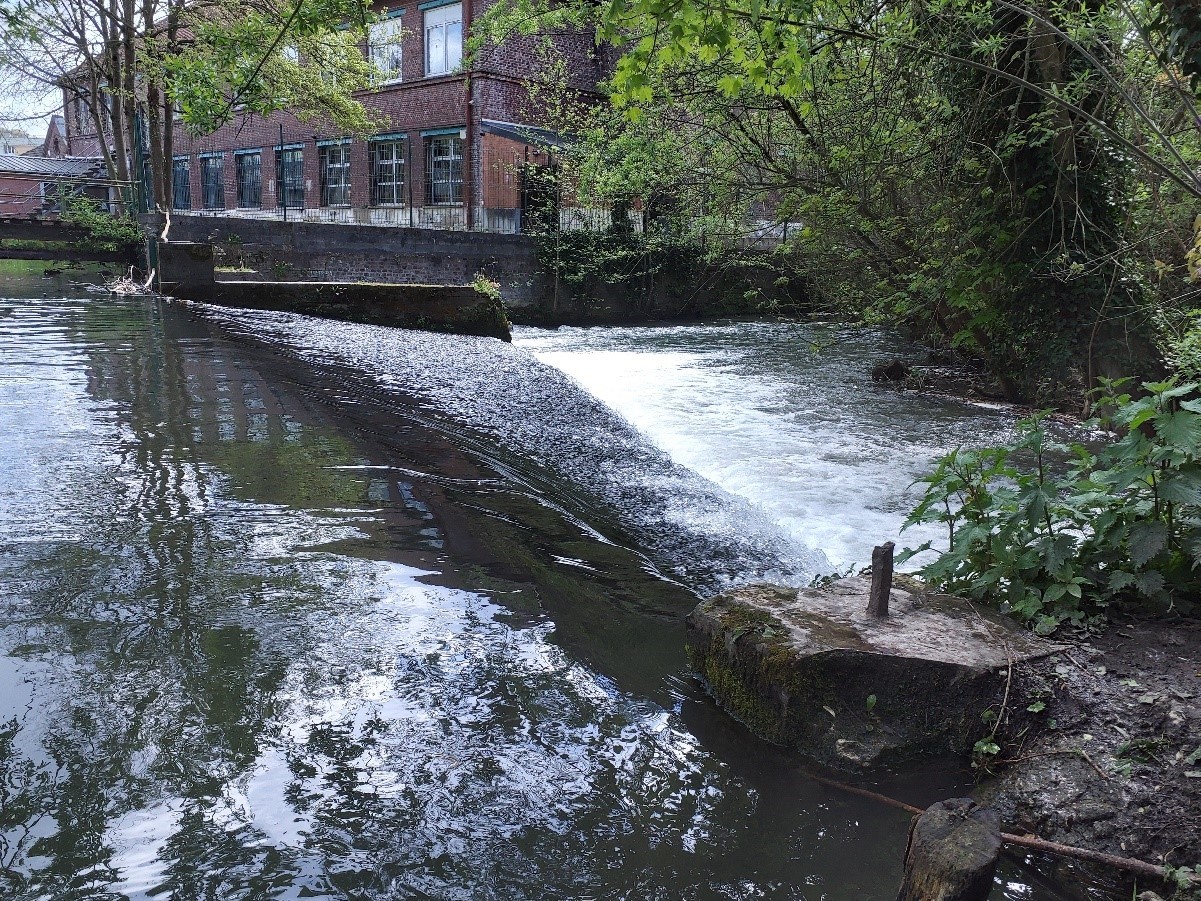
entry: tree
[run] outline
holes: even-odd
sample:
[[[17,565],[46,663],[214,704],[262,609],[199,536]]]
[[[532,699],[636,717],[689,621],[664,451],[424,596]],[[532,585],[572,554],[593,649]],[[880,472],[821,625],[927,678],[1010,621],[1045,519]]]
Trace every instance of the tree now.
[[[177,0],[8,0],[0,5],[0,57],[8,71],[27,83],[62,90],[69,106],[90,119],[109,173],[122,185],[125,202],[132,204],[137,141],[146,149],[152,205],[164,210],[171,206],[171,161],[177,120],[192,133],[205,134],[237,116],[287,109],[303,118],[322,118],[342,131],[363,131],[371,125],[368,115],[350,93],[369,85],[376,74],[358,48],[372,17],[367,0],[203,0],[186,4]]]
[[[986,359],[1015,398],[1070,387],[1079,393],[1099,376],[1157,367],[1165,325],[1181,322],[1193,208],[1201,196],[1195,98],[1173,61],[1184,43],[1162,39],[1160,4],[1097,0],[1078,5],[952,0],[895,3],[878,0],[610,0],[570,3],[506,0],[484,20],[494,40],[511,31],[543,32],[565,24],[587,28],[623,51],[609,86],[613,107],[636,127],[671,133],[691,178],[672,176],[670,188],[682,194],[697,226],[735,235],[752,210],[773,210],[777,223],[797,222],[791,239],[817,294],[833,305],[873,318],[906,323],[934,342],[950,342]]]

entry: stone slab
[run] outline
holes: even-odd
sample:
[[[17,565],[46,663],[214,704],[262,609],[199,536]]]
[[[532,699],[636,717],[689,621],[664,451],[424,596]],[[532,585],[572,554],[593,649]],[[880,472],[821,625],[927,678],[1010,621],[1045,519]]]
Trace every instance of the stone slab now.
[[[854,576],[824,586],[799,590],[769,585],[746,586],[702,602],[687,618],[690,661],[719,704],[763,738],[789,747],[828,766],[843,768],[886,765],[923,757],[967,754],[988,728],[987,711],[999,707],[1011,665],[1055,652],[1058,646],[1017,627],[1011,621],[967,601],[926,591],[915,585],[893,588],[887,620],[866,614],[870,581]]]

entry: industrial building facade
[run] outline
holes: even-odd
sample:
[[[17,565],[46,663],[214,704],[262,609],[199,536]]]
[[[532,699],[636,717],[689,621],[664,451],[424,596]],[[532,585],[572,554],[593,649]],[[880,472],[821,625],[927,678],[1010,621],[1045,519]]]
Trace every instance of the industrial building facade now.
[[[200,138],[176,131],[172,205],[176,213],[254,216],[354,224],[522,231],[529,167],[545,164],[558,141],[532,107],[529,88],[545,57],[532,39],[518,38],[480,53],[469,69],[463,66],[465,39],[473,19],[493,0],[428,0],[380,6],[363,50],[386,77],[380,86],[354,95],[382,125],[376,134],[360,136],[331,135],[284,112],[268,117],[245,115]],[[584,94],[592,93],[607,70],[607,59],[585,35],[565,34],[552,39],[558,56],[566,62],[567,87]],[[68,143],[73,147],[95,142],[95,134],[84,106],[68,97],[65,106]]]

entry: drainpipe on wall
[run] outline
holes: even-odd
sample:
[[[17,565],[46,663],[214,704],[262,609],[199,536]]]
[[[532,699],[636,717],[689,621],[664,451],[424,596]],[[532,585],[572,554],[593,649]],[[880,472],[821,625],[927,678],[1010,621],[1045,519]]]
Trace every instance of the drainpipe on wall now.
[[[284,187],[284,170],[283,152],[284,142],[284,125],[280,121],[279,128],[279,146],[276,155],[276,179],[277,205],[282,207],[282,221],[287,223],[287,196]]]
[[[465,76],[465,108],[464,173],[464,197],[466,204],[466,228],[471,231],[474,226],[474,187],[475,189],[473,143],[475,138],[473,124],[472,76],[469,68]],[[472,21],[473,0],[464,0],[463,27],[463,42],[469,39]]]

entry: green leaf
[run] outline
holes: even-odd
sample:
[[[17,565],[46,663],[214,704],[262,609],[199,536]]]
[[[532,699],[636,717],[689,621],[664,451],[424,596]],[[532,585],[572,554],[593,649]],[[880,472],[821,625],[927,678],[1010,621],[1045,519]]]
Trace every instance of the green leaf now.
[[[1157,438],[1168,447],[1192,456],[1201,451],[1201,417],[1189,411],[1180,410],[1168,415],[1161,415],[1155,419]]]
[[[1134,584],[1135,576],[1128,572],[1118,570],[1113,572],[1109,579],[1108,588],[1111,593],[1118,593]]]
[[[1053,633],[1060,625],[1060,620],[1055,617],[1046,615],[1040,615],[1037,619],[1033,630],[1038,634],[1043,636],[1047,636]]]
[[[1180,472],[1167,475],[1159,484],[1158,491],[1161,498],[1174,503],[1192,505],[1201,505],[1201,471],[1192,468],[1188,471]]]
[[[1165,584],[1165,579],[1163,575],[1155,570],[1136,574],[1134,581],[1135,588],[1143,595],[1147,597],[1152,597],[1162,592]]]
[[[1159,521],[1137,523],[1131,527],[1127,544],[1129,555],[1132,562],[1137,567],[1144,566],[1157,556],[1166,548],[1169,535],[1167,524]]]

